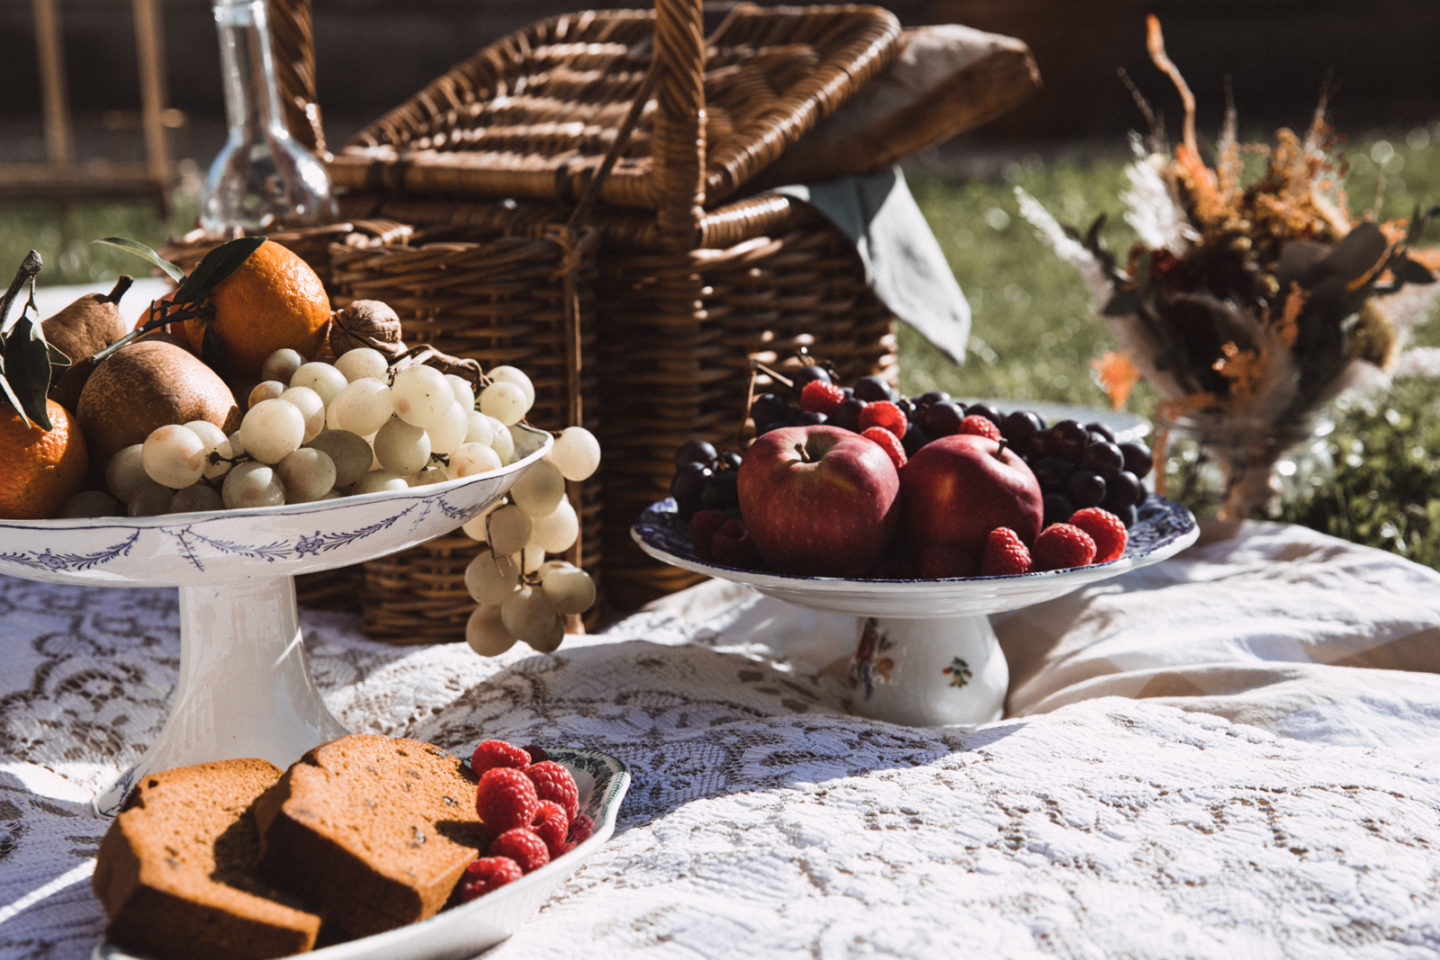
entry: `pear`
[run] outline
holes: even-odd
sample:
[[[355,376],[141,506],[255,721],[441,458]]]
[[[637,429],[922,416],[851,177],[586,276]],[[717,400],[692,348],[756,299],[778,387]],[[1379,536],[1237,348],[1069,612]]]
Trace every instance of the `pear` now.
[[[161,426],[199,420],[210,421],[228,434],[239,428],[241,409],[228,385],[202,361],[178,345],[158,339],[142,338],[126,345],[96,364],[80,394],[76,413],[92,453],[92,463],[102,466],[123,447],[144,441],[151,431]]]
[[[85,362],[95,353],[119,339],[130,331],[131,325],[121,314],[117,304],[134,281],[130,276],[121,276],[109,294],[93,293],[80,297],[42,323],[45,339],[64,353],[72,363],[51,385],[48,396],[69,410],[75,410],[85,382],[94,368],[94,364]]]

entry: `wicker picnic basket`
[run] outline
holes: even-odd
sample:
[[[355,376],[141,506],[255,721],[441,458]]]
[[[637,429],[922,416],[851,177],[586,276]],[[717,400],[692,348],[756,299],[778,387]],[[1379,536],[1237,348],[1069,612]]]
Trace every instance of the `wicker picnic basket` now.
[[[601,578],[606,605],[624,611],[697,578],[647,560],[631,542],[628,529],[645,505],[667,494],[676,447],[695,436],[733,447],[744,419],[752,359],[784,367],[802,346],[815,349],[845,377],[895,373],[894,319],[869,291],[851,241],[805,205],[782,196],[744,197],[744,184],[885,65],[900,31],[892,15],[876,7],[733,7],[708,12],[695,0],[657,0],[655,9],[590,11],[552,18],[489,46],[378,120],[328,160],[347,224],[367,229],[359,236],[330,233],[322,251],[306,246],[338,304],[360,296],[385,299],[402,315],[407,337],[492,364],[512,361],[552,388],[532,419],[546,427],[581,421],[600,435],[603,481],[582,492],[583,560]],[[474,547],[456,536],[364,566],[362,603],[370,635],[399,642],[459,639],[471,608],[462,575]],[[270,0],[272,37],[291,128],[306,143],[322,144],[314,92],[313,41],[307,0]],[[376,224],[404,225],[377,243]],[[568,321],[576,348],[560,347]]]

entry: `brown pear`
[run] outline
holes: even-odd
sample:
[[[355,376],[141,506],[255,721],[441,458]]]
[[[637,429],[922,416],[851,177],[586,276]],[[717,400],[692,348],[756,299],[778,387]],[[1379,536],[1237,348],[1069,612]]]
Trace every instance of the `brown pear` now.
[[[144,441],[151,431],[161,426],[198,420],[208,420],[229,434],[238,428],[242,413],[231,390],[219,376],[195,356],[173,343],[145,338],[126,345],[96,365],[80,395],[76,413],[92,453],[92,463],[103,466],[122,447]]]
[[[82,388],[95,365],[84,362],[95,353],[113,343],[130,331],[131,325],[121,314],[118,303],[133,281],[130,276],[121,276],[109,294],[93,293],[80,297],[43,322],[42,326],[46,340],[65,354],[72,363],[51,384],[48,396],[70,410],[75,411]]]

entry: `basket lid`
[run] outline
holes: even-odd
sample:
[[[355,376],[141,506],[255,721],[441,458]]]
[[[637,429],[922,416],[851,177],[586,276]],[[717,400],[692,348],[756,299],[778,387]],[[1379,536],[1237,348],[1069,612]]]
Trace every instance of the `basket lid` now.
[[[580,197],[614,143],[634,100],[648,93],[639,121],[598,191],[598,199],[612,205],[658,209],[665,202],[668,178],[699,177],[692,190],[707,209],[724,200],[865,84],[898,51],[899,23],[888,10],[866,6],[760,7],[749,5],[704,9],[688,0],[659,0],[656,10],[604,10],[557,16],[505,37],[458,65],[357,135],[331,161],[331,177],[342,187],[408,194],[538,198],[568,202]],[[677,142],[681,155],[695,154],[689,163],[674,163]],[[668,10],[680,7],[678,28]]]

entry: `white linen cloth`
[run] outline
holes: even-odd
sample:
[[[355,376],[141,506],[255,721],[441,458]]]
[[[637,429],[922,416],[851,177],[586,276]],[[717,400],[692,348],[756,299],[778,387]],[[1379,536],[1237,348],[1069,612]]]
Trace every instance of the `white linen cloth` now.
[[[545,657],[518,649],[486,661],[459,645],[402,648],[365,641],[349,615],[303,612],[311,666],[333,712],[352,729],[425,738],[464,754],[482,737],[596,747],[626,760],[635,777],[614,838],[493,956],[510,960],[583,956],[726,957],[1433,957],[1440,949],[1440,576],[1433,570],[1295,527],[1252,524],[1214,529],[1180,557],[995,621],[1013,670],[1008,720],[975,728],[913,729],[852,717],[836,659],[842,620],[805,613],[724,584],[704,584]],[[162,722],[179,654],[173,591],[61,588],[0,577],[0,905],[0,957],[84,958],[104,930],[87,878],[105,823],[88,816],[87,800],[135,758]]]

